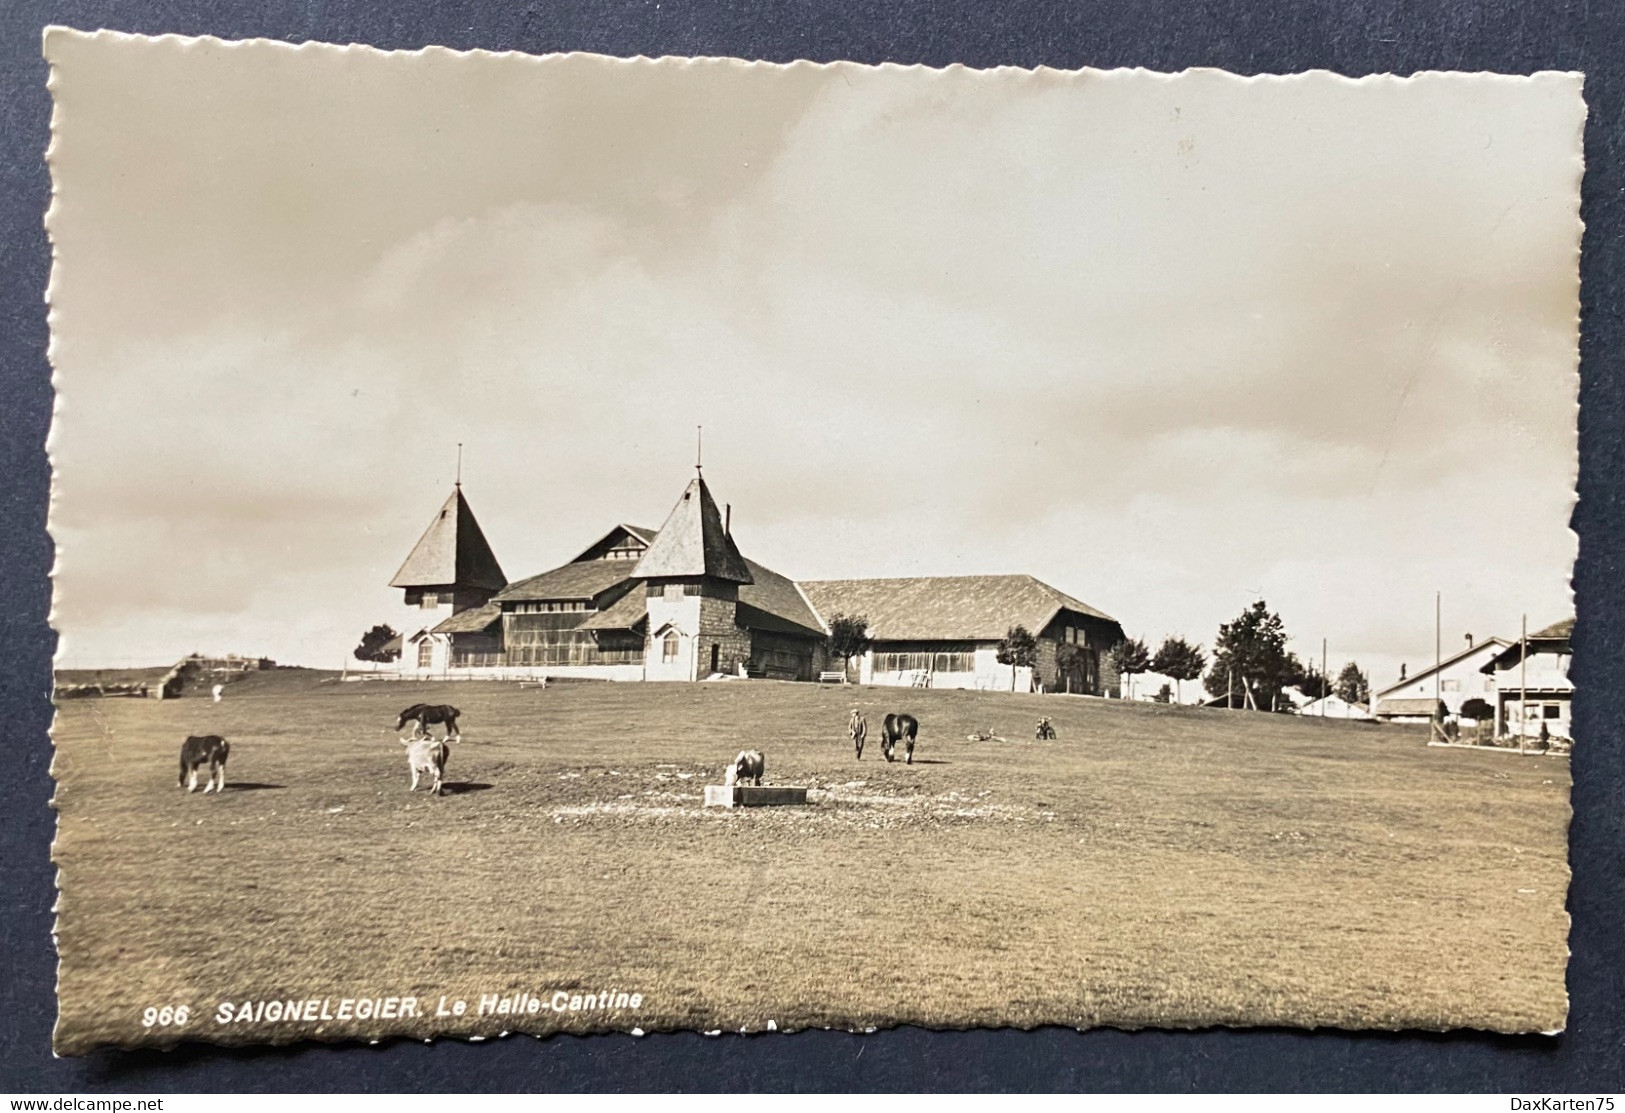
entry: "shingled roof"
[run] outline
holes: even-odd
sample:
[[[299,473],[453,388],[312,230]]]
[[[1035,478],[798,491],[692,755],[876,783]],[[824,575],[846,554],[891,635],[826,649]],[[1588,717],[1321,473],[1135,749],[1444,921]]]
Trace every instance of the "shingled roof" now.
[[[799,585],[825,623],[836,614],[865,616],[875,641],[994,641],[1004,638],[1010,628],[1020,624],[1036,635],[1043,630],[1062,608],[1115,624],[1116,619],[1028,575],[999,575],[847,580],[801,581]]]
[[[507,579],[458,485],[437,514],[388,586],[400,588],[448,586],[483,588],[497,591],[505,586]]]
[[[1402,698],[1380,699],[1376,703],[1372,713],[1377,717],[1401,716],[1406,717],[1432,717],[1439,713],[1439,709],[1444,706],[1441,701],[1430,698]]]
[[[448,618],[435,627],[431,632],[437,634],[476,633],[485,631],[498,622],[501,617],[501,607],[494,603],[488,603],[483,606],[463,611]]]
[[[497,602],[536,601],[550,600],[559,601],[593,600],[604,591],[633,576],[631,560],[594,560],[573,562],[509,585],[493,598]]]
[[[1568,618],[1526,635],[1530,649],[1537,652],[1568,652],[1575,619]],[[1497,656],[1483,666],[1480,671],[1486,673],[1508,668],[1520,661],[1523,655],[1522,639],[1513,639]]]
[[[747,584],[752,582],[749,568],[725,528],[721,514],[703,478],[696,476],[690,483],[631,574],[644,579],[674,577],[705,577]]]

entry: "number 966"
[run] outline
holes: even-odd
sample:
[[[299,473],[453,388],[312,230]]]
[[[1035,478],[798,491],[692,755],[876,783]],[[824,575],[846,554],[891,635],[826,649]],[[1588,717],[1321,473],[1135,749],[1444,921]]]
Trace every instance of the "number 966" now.
[[[148,1007],[142,1012],[142,1023],[145,1028],[164,1027],[185,1025],[189,1021],[191,1011],[188,1005],[170,1006]]]

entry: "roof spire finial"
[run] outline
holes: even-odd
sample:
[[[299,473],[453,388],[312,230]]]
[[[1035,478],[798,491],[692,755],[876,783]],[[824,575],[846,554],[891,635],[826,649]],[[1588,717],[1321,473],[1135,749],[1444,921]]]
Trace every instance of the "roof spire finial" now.
[[[460,490],[461,482],[461,468],[462,452],[463,446],[461,442],[457,443],[457,454],[455,478],[454,486]]]
[[[697,434],[696,451],[696,470],[697,474],[702,473],[703,447],[703,425],[696,425]]]

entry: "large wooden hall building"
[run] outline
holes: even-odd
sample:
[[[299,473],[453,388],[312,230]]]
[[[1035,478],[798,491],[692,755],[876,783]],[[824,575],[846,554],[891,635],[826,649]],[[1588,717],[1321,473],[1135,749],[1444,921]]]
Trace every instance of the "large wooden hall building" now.
[[[404,678],[577,678],[696,681],[715,675],[810,681],[844,663],[828,659],[829,622],[838,615],[865,616],[873,647],[856,663],[862,683],[1011,690],[1041,686],[1087,694],[1116,695],[1117,681],[1106,654],[1124,635],[1116,619],[1027,575],[795,581],[742,556],[704,478],[696,474],[659,530],[618,524],[558,568],[509,583],[458,484],[389,585],[402,591],[406,612],[398,674]],[[996,661],[996,644],[1017,624],[1038,636],[1038,664],[1015,670]]]

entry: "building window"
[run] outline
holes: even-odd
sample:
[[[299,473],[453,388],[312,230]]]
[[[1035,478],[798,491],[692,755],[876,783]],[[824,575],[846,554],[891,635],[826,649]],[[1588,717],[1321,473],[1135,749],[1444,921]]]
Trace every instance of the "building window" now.
[[[436,609],[440,604],[440,597],[437,592],[422,592],[420,600],[420,605],[422,609]]]
[[[432,667],[432,645],[427,639],[419,644],[418,649],[418,667],[421,669],[427,669]]]
[[[680,637],[676,630],[668,630],[662,641],[662,663],[672,663],[678,661],[680,644]]]
[[[873,656],[872,672],[880,673],[901,672],[930,672],[953,673],[974,672],[974,652],[913,653],[893,652],[880,652]]]
[[[1446,692],[1459,692],[1461,689],[1460,679],[1445,679],[1441,681],[1441,691]]]
[[[1555,703],[1547,703],[1543,705],[1543,718],[1556,720],[1561,717],[1561,704]]]

